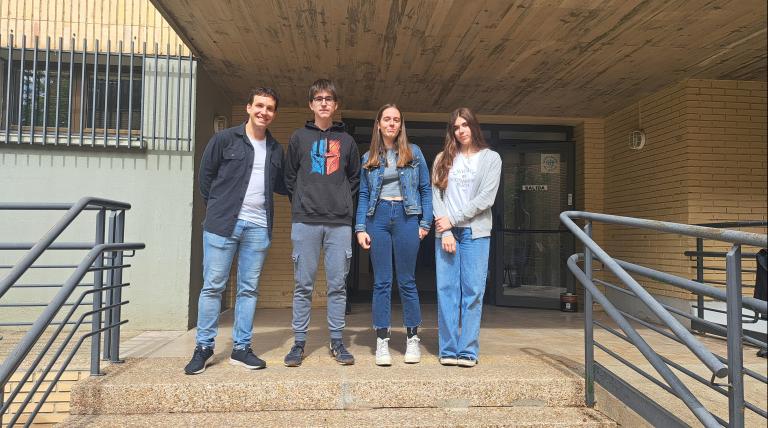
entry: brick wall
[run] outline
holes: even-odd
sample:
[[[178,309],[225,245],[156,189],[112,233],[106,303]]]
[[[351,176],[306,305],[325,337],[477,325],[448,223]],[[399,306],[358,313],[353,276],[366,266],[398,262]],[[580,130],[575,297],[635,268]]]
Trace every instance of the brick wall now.
[[[768,148],[766,144],[766,82],[689,80],[685,89],[685,113],[689,159],[687,183],[689,194],[689,222],[694,223],[766,219],[768,189],[766,183],[766,171],[768,167]]]
[[[768,209],[768,193],[766,172],[768,168],[768,145],[766,141],[766,82],[697,80],[688,80],[685,97],[688,152],[689,223],[695,224],[730,221],[765,220]],[[743,259],[745,294],[753,294],[751,286],[754,282],[754,274],[745,270],[755,269],[755,260],[749,256]],[[728,251],[728,245],[705,240],[705,251]],[[705,278],[724,282],[724,273],[708,272]],[[725,268],[724,261],[709,259],[707,265]],[[766,233],[766,228],[746,228],[751,232]],[[755,248],[743,247],[743,253],[755,252]]]
[[[604,199],[605,173],[605,122],[601,119],[587,119],[574,127],[575,161],[575,210],[601,213],[605,212]],[[592,238],[600,245],[604,240],[604,226],[598,223],[593,226]],[[579,307],[583,307],[584,288],[577,283],[576,292],[579,298]],[[583,252],[583,246],[577,241],[576,252]],[[599,267],[596,262],[595,268]]]
[[[90,375],[88,371],[68,371],[63,373],[61,378],[53,391],[48,397],[34,421],[33,426],[51,426],[64,421],[69,415],[70,392],[72,387],[78,380],[85,378]],[[16,412],[26,397],[26,392],[28,392],[37,380],[36,375],[33,375],[22,389],[22,391],[14,400],[7,413],[2,418],[5,424],[9,423],[10,419],[10,414]],[[5,385],[3,385],[3,393],[7,396],[18,384],[22,374],[18,373],[11,377],[11,380]],[[23,425],[28,419],[31,412],[37,404],[34,401],[26,406],[21,418],[17,422],[18,425]],[[34,398],[40,397],[50,384],[47,382],[43,382]]]
[[[766,82],[747,82],[700,80],[689,80],[675,84],[618,111],[605,119],[605,164],[604,205],[606,213],[690,224],[734,220],[766,220]],[[693,277],[692,262],[682,255],[684,251],[695,248],[694,239],[633,229],[607,227],[605,231],[606,248],[613,256],[686,277]],[[647,142],[642,150],[630,150],[628,143],[629,132],[641,128],[645,130]],[[678,298],[689,298],[688,294],[648,281],[646,286],[658,294]]]

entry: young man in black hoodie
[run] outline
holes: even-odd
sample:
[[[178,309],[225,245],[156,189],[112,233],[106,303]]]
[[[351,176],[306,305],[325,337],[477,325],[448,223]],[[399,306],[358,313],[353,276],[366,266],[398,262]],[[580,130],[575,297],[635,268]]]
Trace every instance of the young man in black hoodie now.
[[[338,106],[338,98],[334,83],[325,79],[318,79],[309,89],[309,108],[314,112],[314,120],[306,123],[304,127],[296,130],[290,138],[285,167],[285,184],[291,196],[292,208],[292,238],[295,283],[292,326],[296,341],[284,361],[287,367],[301,366],[310,318],[312,293],[321,250],[323,250],[327,285],[327,317],[330,336],[330,354],[341,365],[354,365],[354,356],[346,350],[342,340],[342,335],[345,325],[346,279],[352,254],[353,195],[357,192],[359,183],[360,156],[355,141],[345,130],[344,123],[332,121],[332,117]]]

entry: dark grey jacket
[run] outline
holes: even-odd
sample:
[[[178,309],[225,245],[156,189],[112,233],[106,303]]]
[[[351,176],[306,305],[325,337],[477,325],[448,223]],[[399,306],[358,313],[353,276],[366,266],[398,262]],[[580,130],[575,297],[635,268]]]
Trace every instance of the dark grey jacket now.
[[[203,225],[204,230],[221,236],[231,236],[247,190],[252,170],[254,158],[254,150],[245,132],[245,123],[238,126],[226,129],[215,134],[207,144],[201,160],[199,175],[199,188],[206,204],[206,215]],[[268,229],[271,238],[274,210],[273,192],[287,195],[283,180],[283,149],[267,130],[267,156],[265,160],[265,204],[267,209]]]

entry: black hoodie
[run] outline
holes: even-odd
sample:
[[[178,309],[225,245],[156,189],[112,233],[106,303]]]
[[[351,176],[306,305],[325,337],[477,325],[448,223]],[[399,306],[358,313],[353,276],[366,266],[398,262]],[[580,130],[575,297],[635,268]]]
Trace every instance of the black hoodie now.
[[[356,143],[350,135],[346,133],[344,123],[334,122],[328,130],[321,130],[312,121],[308,121],[303,128],[297,129],[290,138],[287,154],[287,161],[284,166],[286,188],[291,196],[292,208],[292,223],[331,223],[352,225],[354,216],[353,205],[353,195],[358,191],[359,181],[360,159]]]

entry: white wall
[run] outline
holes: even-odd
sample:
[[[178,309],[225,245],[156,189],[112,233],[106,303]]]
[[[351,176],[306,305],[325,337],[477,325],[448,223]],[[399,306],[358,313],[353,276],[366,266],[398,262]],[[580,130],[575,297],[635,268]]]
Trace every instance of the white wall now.
[[[32,148],[0,145],[0,200],[8,202],[74,202],[83,196],[98,196],[132,203],[132,209],[127,212],[126,227],[126,241],[145,242],[146,249],[137,253],[136,257],[128,260],[133,266],[123,276],[132,284],[123,293],[130,303],[123,313],[130,320],[127,329],[185,329],[187,325],[191,224],[192,220],[193,152],[120,151],[99,149]],[[63,213],[57,212],[14,214],[0,211],[0,241],[37,241]],[[93,241],[94,213],[89,213],[61,238],[60,242]],[[32,272],[20,282],[63,281],[68,274],[48,272]],[[15,292],[15,300],[46,300],[51,291],[38,289]],[[58,252],[48,256],[47,260],[65,260],[74,263],[79,256]],[[0,252],[0,264],[13,263],[22,253]],[[2,307],[0,320],[6,321],[16,313]]]

